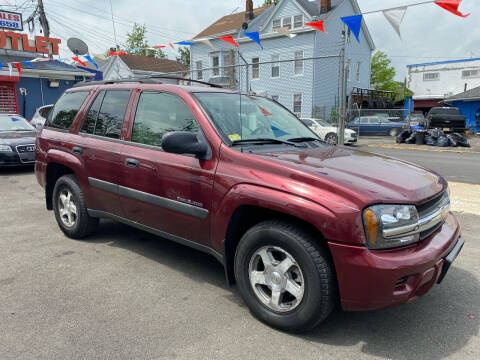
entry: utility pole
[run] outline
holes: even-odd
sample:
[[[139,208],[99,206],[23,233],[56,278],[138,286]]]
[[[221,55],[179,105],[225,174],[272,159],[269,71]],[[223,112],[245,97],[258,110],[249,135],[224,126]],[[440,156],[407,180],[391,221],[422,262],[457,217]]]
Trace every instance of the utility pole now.
[[[113,29],[115,44],[116,50],[119,51],[119,46],[117,40],[116,34],[115,23],[113,12],[113,8],[112,1],[110,0],[111,13]]]
[[[38,0],[38,7],[40,22],[45,37],[50,37],[50,31],[49,26],[45,13],[44,9],[43,0]]]
[[[339,110],[338,125],[337,144],[343,145],[344,143],[345,124],[346,112],[346,88],[345,65],[345,49],[346,33],[345,28],[342,32],[342,37],[340,53],[340,57],[339,86]]]

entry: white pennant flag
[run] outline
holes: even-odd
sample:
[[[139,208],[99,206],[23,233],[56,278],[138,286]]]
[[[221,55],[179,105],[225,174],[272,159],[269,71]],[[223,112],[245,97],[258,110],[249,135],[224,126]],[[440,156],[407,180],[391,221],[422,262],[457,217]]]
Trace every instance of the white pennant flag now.
[[[204,40],[199,40],[203,43],[209,46],[210,48],[215,49],[214,45],[212,43],[209,39],[202,39]]]
[[[276,28],[274,31],[279,33],[285,36],[292,38],[296,36],[296,34],[291,34],[289,28],[287,27],[279,27],[281,28]]]
[[[10,76],[12,76],[12,64],[10,63],[8,63],[9,73]]]
[[[386,18],[392,26],[397,33],[401,40],[400,26],[403,20],[408,7],[409,6],[403,6],[405,7],[400,7],[383,11],[383,13]]]

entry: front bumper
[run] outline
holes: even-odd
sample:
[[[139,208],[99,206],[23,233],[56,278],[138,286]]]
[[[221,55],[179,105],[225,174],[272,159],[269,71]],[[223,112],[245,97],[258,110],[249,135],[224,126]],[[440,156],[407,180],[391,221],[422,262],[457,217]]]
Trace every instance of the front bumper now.
[[[28,166],[32,166],[34,165],[34,161],[30,162],[30,161],[26,162],[22,161],[18,153],[16,152],[1,152],[0,155],[0,167],[9,167]]]
[[[405,248],[380,251],[372,251],[365,247],[354,246],[329,242],[329,246],[335,263],[341,299],[343,309],[349,311],[358,311],[375,310],[408,303],[428,292],[436,282],[442,281],[448,268],[460,251],[463,245],[463,241],[460,237],[460,226],[454,215],[450,212],[445,222],[433,235],[417,244]]]

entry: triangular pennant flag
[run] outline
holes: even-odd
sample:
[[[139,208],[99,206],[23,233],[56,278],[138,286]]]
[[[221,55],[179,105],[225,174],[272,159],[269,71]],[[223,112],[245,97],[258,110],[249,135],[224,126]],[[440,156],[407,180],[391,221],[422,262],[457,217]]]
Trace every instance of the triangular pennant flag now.
[[[285,36],[292,38],[296,36],[296,34],[291,34],[290,29],[287,27],[279,27],[281,28],[276,28],[274,31],[279,33]]]
[[[12,76],[12,64],[10,63],[6,64],[8,65],[9,71],[9,75]]]
[[[124,51],[119,51],[117,52],[111,52],[107,55],[111,56],[126,55],[126,52]]]
[[[98,69],[98,65],[89,55],[85,55],[84,58],[95,66],[96,69]]]
[[[471,14],[464,14],[458,11],[458,8],[462,0],[438,0],[440,1],[435,1],[435,4],[452,13],[458,16],[465,18],[469,16]]]
[[[178,45],[189,46],[193,46],[194,44],[193,42],[187,41],[182,41],[174,43]]]
[[[322,20],[314,22],[306,23],[304,24],[307,26],[309,26],[314,28],[324,33],[327,33],[324,28],[324,21]]]
[[[215,49],[215,48],[211,41],[209,40],[211,39],[202,39],[204,40],[199,40],[203,43],[209,46],[210,48]]]
[[[0,70],[3,66],[3,63],[0,62]]]
[[[358,42],[360,42],[359,36],[361,28],[363,17],[362,15],[355,15],[353,16],[345,17],[341,18],[341,19],[349,28],[355,36]]]
[[[227,35],[229,36],[224,36],[220,37],[220,39],[235,46],[235,47],[239,48],[239,46],[238,44],[234,39],[232,35]]]
[[[247,32],[249,33],[245,33],[245,35],[254,41],[260,46],[262,50],[264,49],[260,41],[260,37],[259,32]]]
[[[24,61],[25,64],[31,68],[35,68],[35,66],[29,61]]]
[[[175,49],[174,45],[170,42],[169,45],[172,49]]]
[[[14,63],[14,64],[19,74],[20,77],[21,74],[21,68],[19,63],[17,62]]]
[[[384,10],[383,13],[386,18],[392,26],[400,38],[401,40],[400,26],[403,20],[408,7],[409,6],[402,6],[404,7],[393,8],[395,9]]]
[[[77,57],[72,57],[73,60],[79,63],[83,66],[85,67],[87,66],[86,63],[81,60]]]
[[[156,46],[152,46],[156,49],[161,49],[167,47],[163,45],[158,45]]]

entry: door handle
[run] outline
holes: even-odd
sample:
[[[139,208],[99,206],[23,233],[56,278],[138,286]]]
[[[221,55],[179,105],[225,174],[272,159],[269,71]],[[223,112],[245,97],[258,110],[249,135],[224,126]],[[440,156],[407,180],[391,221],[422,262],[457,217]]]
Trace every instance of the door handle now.
[[[135,159],[130,158],[126,158],[125,161],[125,165],[128,167],[135,168],[139,166],[139,161]]]
[[[81,147],[75,146],[72,149],[72,153],[78,155],[82,155],[83,153],[83,149]]]

